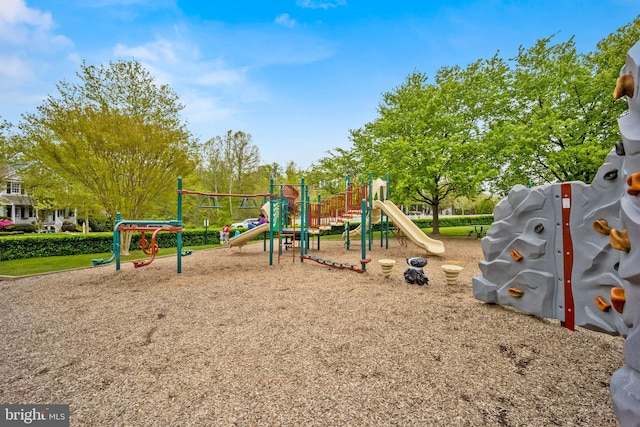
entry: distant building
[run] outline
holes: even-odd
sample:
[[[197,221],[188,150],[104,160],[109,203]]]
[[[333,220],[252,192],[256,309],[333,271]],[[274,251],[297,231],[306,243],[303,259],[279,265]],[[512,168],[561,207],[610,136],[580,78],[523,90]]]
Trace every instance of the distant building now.
[[[16,224],[36,224],[36,211],[28,194],[26,194],[19,178],[14,172],[6,180],[6,185],[0,188],[0,216],[6,217]],[[43,225],[45,229],[53,229],[60,232],[64,222],[70,222],[77,225],[76,210],[66,208],[46,211]]]

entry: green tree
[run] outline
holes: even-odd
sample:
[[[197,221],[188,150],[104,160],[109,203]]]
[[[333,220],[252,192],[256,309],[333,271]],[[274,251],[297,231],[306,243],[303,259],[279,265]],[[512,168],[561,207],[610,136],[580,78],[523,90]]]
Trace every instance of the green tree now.
[[[311,192],[313,197],[320,195],[323,199],[339,193],[345,191],[346,179],[346,175],[357,176],[365,173],[365,169],[361,169],[363,165],[353,149],[336,148],[328,152],[328,156],[321,158],[309,168],[304,175],[306,182],[314,189]]]
[[[50,96],[37,109],[37,113],[23,115],[25,121],[20,124],[26,158],[30,163],[30,170],[36,170],[40,164],[65,181],[74,184],[93,197],[113,221],[118,211],[126,219],[144,219],[154,210],[157,204],[176,197],[174,184],[177,176],[186,176],[193,171],[196,143],[179,114],[183,107],[178,101],[178,95],[167,85],[156,85],[148,72],[137,61],[118,61],[99,67],[82,64],[78,73],[79,83],[60,82],[57,86],[58,97]],[[124,253],[128,247],[126,242],[123,246]]]
[[[516,67],[513,78],[512,117],[501,126],[497,145],[510,160],[509,169],[504,177],[515,171],[524,172],[528,178],[537,184],[578,180],[590,182],[610,147],[599,138],[593,120],[593,107],[599,100],[592,89],[591,71],[581,55],[577,53],[573,38],[563,43],[550,45],[551,38],[540,40],[530,49],[521,47],[516,58]]]
[[[492,214],[494,210],[496,202],[489,196],[484,196],[478,201],[475,214]]]
[[[285,174],[287,183],[292,184],[296,184],[300,182],[302,178],[302,174],[300,169],[299,169],[294,161],[289,161],[286,166],[285,170]]]
[[[45,220],[50,213],[53,213],[56,208],[62,206],[58,201],[56,196],[62,193],[65,187],[65,183],[54,174],[43,168],[29,170],[22,180],[22,185],[29,197],[29,201],[35,210],[36,226],[38,230],[42,230]]]
[[[11,161],[14,157],[12,153],[13,151],[13,145],[14,137],[12,133],[13,126],[8,122],[0,118],[0,180],[4,183],[11,174],[12,169]]]
[[[449,197],[475,194],[486,172],[482,164],[477,161],[476,144],[482,133],[482,116],[478,115],[478,95],[471,92],[476,83],[479,69],[501,66],[500,61],[479,61],[467,70],[458,67],[443,68],[437,71],[434,84],[428,84],[426,75],[415,71],[395,90],[384,94],[378,110],[380,117],[351,133],[354,149],[362,163],[376,175],[390,174],[393,198],[404,202],[407,198],[429,205],[433,212],[433,233],[439,234],[439,211],[442,201]]]
[[[219,194],[245,194],[268,193],[268,186],[260,191],[259,185],[264,185],[260,165],[260,156],[258,147],[253,144],[251,135],[242,131],[235,131],[229,130],[222,136],[216,136],[207,141],[203,147],[203,175],[207,192]],[[222,214],[223,221],[234,216],[234,206],[240,200],[230,196],[225,200],[225,207],[228,212],[228,216]],[[224,198],[218,198],[221,203]]]
[[[532,183],[536,185],[578,180],[588,183],[592,181],[607,154],[619,139],[617,120],[627,106],[613,101],[612,94],[619,71],[623,64],[628,50],[640,37],[640,18],[633,21],[598,43],[598,51],[585,55],[577,52],[573,38],[561,43],[551,44],[554,36],[537,41],[535,45],[527,49],[521,46],[514,62],[514,69],[503,87],[496,87],[495,91],[509,101],[507,114],[489,119],[490,132],[485,137],[486,160],[497,172],[492,187],[503,193],[516,184]]]

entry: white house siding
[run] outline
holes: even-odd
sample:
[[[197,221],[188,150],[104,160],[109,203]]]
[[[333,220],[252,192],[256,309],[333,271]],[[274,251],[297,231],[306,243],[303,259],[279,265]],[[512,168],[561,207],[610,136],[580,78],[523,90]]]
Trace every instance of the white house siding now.
[[[36,211],[32,204],[28,195],[22,193],[19,181],[12,180],[6,182],[6,185],[2,187],[0,194],[0,216],[7,217],[16,224],[35,224],[36,220]],[[48,215],[44,223],[45,228],[49,228],[54,227],[56,231],[60,231],[62,224],[66,221],[77,224],[76,211],[69,209],[59,209]]]

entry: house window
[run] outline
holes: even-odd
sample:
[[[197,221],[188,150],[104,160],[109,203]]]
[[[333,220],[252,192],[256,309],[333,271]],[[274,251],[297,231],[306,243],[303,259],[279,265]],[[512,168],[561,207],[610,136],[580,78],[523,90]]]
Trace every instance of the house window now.
[[[6,205],[6,215],[8,218],[12,218],[13,216],[12,212],[13,206],[8,205],[7,207]]]
[[[35,209],[32,207],[30,207],[29,210],[29,217],[33,217],[37,216],[35,214]]]
[[[21,212],[21,217],[22,219],[26,219],[28,218],[27,214],[28,212],[26,207],[23,207],[19,208]]]
[[[7,182],[7,194],[20,194],[20,183],[18,182]]]

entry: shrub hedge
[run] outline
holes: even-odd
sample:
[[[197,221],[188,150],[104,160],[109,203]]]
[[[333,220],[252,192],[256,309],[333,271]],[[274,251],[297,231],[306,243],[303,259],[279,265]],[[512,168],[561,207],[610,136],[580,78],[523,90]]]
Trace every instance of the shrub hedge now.
[[[11,260],[42,257],[105,253],[111,251],[113,240],[113,233],[109,232],[88,234],[66,233],[0,236],[0,260],[4,261]],[[450,227],[476,225],[490,225],[493,221],[493,215],[472,216],[440,218],[440,227]],[[205,245],[205,229],[196,229],[183,231],[183,247]],[[168,248],[176,246],[177,233],[161,232],[157,234],[157,243],[160,248]],[[209,229],[206,234],[207,244],[219,244],[219,229]],[[429,217],[424,219],[415,219],[414,222],[421,228],[432,228],[432,221]],[[141,233],[134,233],[131,245],[132,250],[140,247]],[[335,226],[322,234],[341,234],[344,230],[344,226]],[[350,229],[357,227],[359,223],[349,223]],[[374,224],[374,231],[380,230],[380,224]],[[253,240],[259,240],[263,239],[264,232]],[[147,241],[151,239],[151,233],[146,233]]]
[[[43,257],[101,253],[111,252],[113,241],[113,233],[96,233],[88,234],[66,233],[55,233],[55,234],[8,236],[0,238],[0,260],[10,260]],[[183,235],[183,246],[196,246],[205,245],[205,230],[184,230]],[[157,243],[160,248],[176,247],[177,233],[161,232],[157,236]],[[207,236],[207,244],[219,243],[219,233],[212,233],[208,231]],[[131,244],[132,249],[140,248],[141,233],[134,233]],[[151,233],[145,233],[148,242],[151,238]]]

